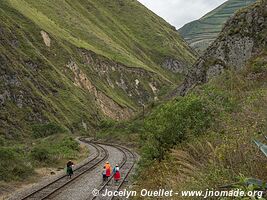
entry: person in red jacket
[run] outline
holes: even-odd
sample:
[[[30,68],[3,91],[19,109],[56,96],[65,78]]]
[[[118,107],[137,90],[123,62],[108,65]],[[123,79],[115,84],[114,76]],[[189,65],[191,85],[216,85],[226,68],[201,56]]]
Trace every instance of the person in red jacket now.
[[[118,165],[116,165],[113,170],[114,175],[114,179],[116,183],[120,180],[121,176],[120,174],[120,170]]]

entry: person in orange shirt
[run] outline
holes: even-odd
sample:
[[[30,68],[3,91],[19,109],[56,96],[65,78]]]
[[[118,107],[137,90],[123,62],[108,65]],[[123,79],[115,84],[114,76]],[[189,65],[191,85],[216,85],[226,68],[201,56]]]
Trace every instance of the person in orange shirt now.
[[[111,166],[109,162],[107,161],[105,165],[106,173],[107,180],[111,175]]]

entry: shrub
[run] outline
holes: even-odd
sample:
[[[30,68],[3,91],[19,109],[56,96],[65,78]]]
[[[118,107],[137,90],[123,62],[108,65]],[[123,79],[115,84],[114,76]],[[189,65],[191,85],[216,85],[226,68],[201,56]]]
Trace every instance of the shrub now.
[[[142,131],[143,127],[143,121],[139,120],[134,120],[136,121],[133,121],[127,124],[126,129],[127,133],[131,134],[132,133],[140,133]]]
[[[39,147],[37,146],[33,148],[31,152],[31,156],[35,161],[42,162],[48,162],[52,160],[53,160],[52,157],[52,156],[48,150],[44,147]]]
[[[61,135],[54,135],[44,139],[40,139],[31,150],[30,155],[31,159],[33,160],[35,165],[40,166],[47,166],[49,163],[49,166],[57,166],[55,165],[62,162],[66,159],[71,159],[76,158],[80,150],[79,144],[76,140],[69,136]]]
[[[163,159],[165,151],[167,151],[176,144],[184,140],[191,135],[195,136],[203,133],[211,126],[213,118],[213,114],[211,109],[206,101],[194,95],[191,95],[172,101],[162,106],[152,113],[145,121],[145,131],[142,133],[141,138],[144,144],[142,144],[143,148],[143,153],[148,155],[143,155],[144,157],[152,159]],[[150,149],[149,151],[146,149]]]
[[[32,126],[32,132],[33,130],[32,134],[34,138],[42,138],[52,135],[64,132],[64,129],[60,126],[54,123],[48,123],[46,124],[37,124]]]
[[[5,141],[4,136],[3,138],[0,134],[0,146],[4,146],[5,145]]]
[[[99,126],[101,129],[107,129],[115,126],[116,122],[112,120],[108,119],[104,119],[106,120],[101,120]]]
[[[72,138],[71,137],[68,137],[64,138],[60,144],[61,147],[76,151],[80,150],[79,149],[79,143]]]
[[[18,152],[14,149],[1,147],[0,150],[0,161],[1,159],[0,166],[0,180],[6,181],[15,180],[20,180],[27,177],[28,176],[33,173],[33,169],[31,165],[27,162],[23,155]]]
[[[53,152],[53,156],[54,155],[59,159],[65,158],[68,159],[72,159],[76,157],[80,150],[79,143],[72,138],[70,137],[64,137],[64,138],[59,140],[51,146],[50,147],[51,152]]]
[[[267,66],[266,63],[262,62],[263,63],[259,62],[254,64],[251,66],[251,72],[256,73],[261,73],[266,71],[267,70]]]

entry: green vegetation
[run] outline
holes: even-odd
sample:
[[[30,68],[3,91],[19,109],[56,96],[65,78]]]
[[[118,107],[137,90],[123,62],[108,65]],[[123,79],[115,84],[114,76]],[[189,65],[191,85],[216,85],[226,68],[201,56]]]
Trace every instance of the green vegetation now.
[[[232,183],[239,182],[242,177],[249,177],[265,180],[266,174],[266,159],[264,156],[253,143],[253,139],[264,140],[264,135],[267,131],[266,121],[267,111],[267,105],[266,100],[267,94],[266,79],[267,75],[266,62],[265,58],[266,54],[262,54],[251,60],[246,69],[238,72],[226,70],[221,76],[204,85],[198,87],[188,96],[173,101],[156,109],[146,120],[148,127],[144,131],[141,140],[143,157],[142,162],[146,163],[141,166],[139,183],[136,189],[146,188],[149,189],[154,189],[163,187],[167,189],[173,189],[177,191],[190,190],[201,190],[205,191],[208,188],[215,188]],[[262,68],[258,72],[254,67],[257,63],[261,63]],[[163,151],[162,155],[158,152],[161,148]],[[251,185],[250,187],[244,189],[252,189]],[[188,114],[183,115],[184,111]]]
[[[32,20],[42,28],[57,37],[70,42],[75,46],[87,49],[111,59],[128,65],[134,67],[143,67],[149,70],[156,71],[161,70],[160,68],[152,69],[153,64],[161,64],[165,56],[183,58],[189,63],[193,61],[194,57],[185,43],[182,42],[179,36],[171,26],[148,10],[136,1],[132,1],[128,0],[123,2],[117,1],[109,1],[103,0],[99,1],[93,0],[81,0],[70,3],[68,0],[54,1],[47,0],[45,1],[33,1],[25,0],[21,1],[13,0],[8,0],[11,6],[27,17]],[[184,52],[187,48],[188,52]]]
[[[142,144],[143,148],[143,154],[142,158],[144,159],[143,165],[146,160],[152,160],[156,159],[163,160],[166,152],[171,148],[178,143],[183,141],[189,137],[194,137],[200,135],[207,130],[210,126],[212,122],[214,113],[213,114],[210,106],[206,104],[206,101],[202,99],[195,95],[190,95],[184,98],[177,99],[161,106],[154,111],[145,121],[145,128],[144,132],[141,137],[144,144]]]
[[[60,134],[55,135],[40,139],[28,141],[27,144],[20,144],[13,141],[6,141],[6,144],[0,147],[0,155],[1,165],[0,163],[1,170],[0,181],[21,181],[26,179],[35,174],[34,169],[42,167],[58,167],[63,168],[67,160],[71,159],[74,160],[78,160],[81,156],[81,150],[78,142],[71,137]]]
[[[96,135],[96,139],[99,139],[103,141],[112,142],[119,144],[125,144],[127,141],[127,145],[136,148],[136,150],[138,150],[137,148],[139,144],[140,135],[139,135],[143,130],[143,120],[138,117],[136,119],[129,121],[116,122],[111,120],[105,120],[101,121],[99,128],[100,128]]]
[[[189,23],[180,28],[179,32],[185,39],[190,45],[193,48],[200,53],[203,53],[206,48],[215,40],[221,31],[226,21],[232,16],[233,16],[236,11],[253,3],[257,0],[229,0],[217,8],[207,14],[198,20]]]
[[[28,137],[32,134],[38,134],[34,137],[48,136],[43,130],[47,124],[54,124],[69,133],[93,135],[105,113],[99,102],[102,102],[113,109],[113,103],[119,107],[129,109],[133,112],[140,110],[140,102],[146,104],[153,101],[155,95],[160,98],[167,94],[176,84],[182,80],[182,75],[176,75],[160,67],[167,58],[177,59],[189,66],[196,60],[193,52],[181,38],[174,28],[136,1],[78,0],[74,2],[67,0],[54,1],[50,0],[38,0],[34,1],[26,0],[2,0],[0,4],[0,55],[1,71],[6,75],[0,76],[0,90],[1,106],[0,118],[3,125],[0,126],[0,133],[5,137]],[[76,71],[70,68],[70,63],[74,63],[79,67]],[[156,95],[149,84],[153,84],[157,87]],[[46,46],[44,40],[49,41],[50,47]],[[137,78],[139,82],[138,88],[136,84]],[[41,127],[33,127],[38,123]],[[104,97],[109,102],[103,102]],[[42,36],[41,32],[48,35]],[[98,99],[100,94],[103,99]]]
[[[65,131],[58,125],[53,123],[50,123],[46,124],[41,124],[41,125],[39,124],[33,125],[32,128],[33,133],[32,134],[34,138],[39,138],[46,137],[50,135],[53,135],[58,133],[62,133]]]
[[[136,132],[130,139],[137,141],[140,122],[132,126],[127,122],[122,122],[116,125],[103,113],[111,113],[111,118],[114,112],[124,112],[117,109],[128,109],[133,113],[139,111],[141,103],[147,104],[165,95],[178,83],[183,79],[182,75],[176,75],[160,66],[167,59],[177,59],[189,67],[195,60],[195,54],[180,37],[174,28],[136,1],[128,0],[119,1],[93,0],[79,0],[75,1],[65,0],[54,1],[50,0],[2,0],[0,4],[0,158],[0,185],[12,184],[17,181],[26,183],[39,175],[38,168],[62,168],[68,159],[77,161],[87,156],[87,150],[81,149],[73,138],[77,135],[95,136],[96,130],[103,130],[97,137],[106,137],[108,129],[115,131],[118,127],[124,134],[124,138],[128,138],[129,133]],[[118,133],[113,135],[114,140],[120,138]]]
[[[4,147],[0,147],[0,157],[1,161],[0,166],[0,180],[3,181],[17,180],[21,180],[27,177],[32,174],[33,174],[33,167],[28,163],[26,159],[27,159],[23,153],[21,148],[17,148]]]
[[[30,153],[30,157],[37,163],[34,163],[38,165],[51,166],[57,166],[57,164],[61,163],[62,165],[63,161],[65,161],[69,159],[75,159],[80,150],[78,142],[73,139],[74,138],[63,136],[53,136],[47,138],[43,140],[37,141],[37,142],[33,147]]]

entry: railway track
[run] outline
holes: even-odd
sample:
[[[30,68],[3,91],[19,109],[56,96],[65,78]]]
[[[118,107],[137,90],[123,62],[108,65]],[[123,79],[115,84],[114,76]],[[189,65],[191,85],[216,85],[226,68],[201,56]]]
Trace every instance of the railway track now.
[[[56,179],[48,184],[21,198],[20,200],[39,200],[50,199],[52,195],[59,191],[64,189],[64,187],[80,177],[87,172],[91,171],[93,169],[102,162],[107,159],[109,155],[107,150],[101,146],[97,144],[90,143],[97,151],[97,155],[95,156],[90,160],[84,164],[74,169],[74,174],[72,178],[71,179],[67,176],[62,176]],[[89,142],[83,139],[79,139],[82,141],[87,143]]]
[[[125,182],[128,182],[128,177],[134,166],[136,161],[136,155],[130,150],[124,147],[116,145],[106,144],[104,145],[108,145],[116,148],[122,152],[124,156],[123,157],[123,161],[119,164],[121,176],[121,180],[120,181],[117,185],[114,183],[113,182],[113,176],[110,177],[108,181],[98,188],[99,195],[95,196],[93,194],[86,200],[112,200],[116,198],[116,197],[113,196],[109,197],[103,196],[104,190],[113,191],[118,191],[121,189]],[[105,143],[96,143],[99,144],[103,144]]]
[[[124,184],[128,179],[128,177],[133,168],[136,161],[136,155],[128,149],[124,147],[116,145],[103,143],[92,142],[85,139],[78,139],[83,142],[88,143],[96,149],[97,153],[94,157],[84,164],[74,169],[74,174],[71,179],[67,176],[62,176],[43,186],[30,193],[19,199],[22,200],[44,200],[53,199],[57,193],[65,190],[67,186],[82,177],[82,175],[92,170],[104,161],[108,159],[109,155],[108,151],[102,147],[104,145],[113,147],[119,150],[123,155],[123,161],[119,164],[120,168],[121,176],[121,180],[116,186],[113,182],[113,176],[103,185],[98,188],[100,193],[107,189],[109,191],[118,191]],[[110,200],[115,198],[113,197],[104,197],[100,195],[96,197],[92,195],[86,200],[103,200],[101,199]]]

